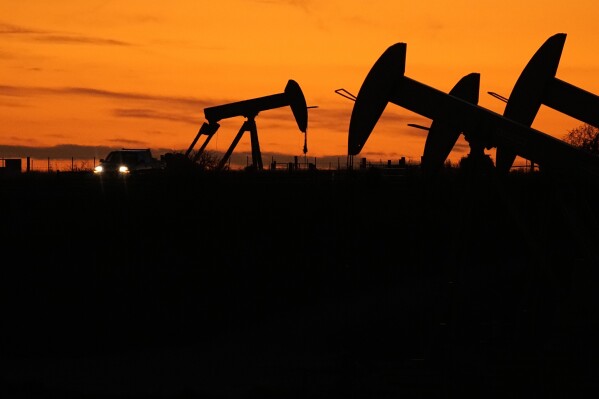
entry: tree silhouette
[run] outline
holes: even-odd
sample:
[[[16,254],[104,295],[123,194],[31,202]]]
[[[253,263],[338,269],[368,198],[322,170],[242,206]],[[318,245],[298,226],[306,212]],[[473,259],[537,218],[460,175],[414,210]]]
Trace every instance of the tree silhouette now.
[[[585,123],[569,131],[564,137],[564,141],[576,147],[587,151],[596,155],[599,155],[599,128]]]
[[[196,152],[192,150],[192,157],[196,157],[195,162],[200,169],[207,171],[216,169],[219,162],[219,157],[215,152],[209,151],[204,151],[197,157],[195,156]]]
[[[215,170],[218,164],[218,157],[215,152],[207,151],[202,152],[199,156],[196,156],[196,151],[192,151],[189,157],[187,157],[181,152],[166,153],[163,158],[167,165],[167,169],[175,171],[187,170],[206,171]]]

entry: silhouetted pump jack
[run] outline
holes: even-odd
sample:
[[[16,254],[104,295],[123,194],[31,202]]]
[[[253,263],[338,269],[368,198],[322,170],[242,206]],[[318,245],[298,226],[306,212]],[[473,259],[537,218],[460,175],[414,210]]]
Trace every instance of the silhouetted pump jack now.
[[[262,111],[286,106],[290,106],[299,130],[306,135],[308,119],[306,100],[300,87],[294,80],[289,80],[283,93],[236,102],[212,107],[204,108],[204,114],[209,123],[204,123],[187,151],[185,155],[189,157],[193,148],[202,134],[208,136],[192,160],[197,160],[214,134],[220,126],[218,120],[239,116],[243,116],[247,118],[217,167],[221,169],[225,166],[244,132],[249,131],[251,140],[252,156],[252,168],[262,170],[263,166],[255,121],[255,117]]]
[[[428,127],[412,123],[408,125],[428,132],[422,158],[421,167],[426,175],[430,175],[435,174],[443,166],[444,162],[449,155],[461,133],[456,127],[437,119]],[[452,89],[449,94],[474,104],[478,104],[480,81],[480,75],[477,73],[472,73],[463,77]],[[482,167],[486,169],[493,168],[492,162],[488,156],[484,152],[485,144],[478,135],[473,137],[465,137],[470,147],[470,152],[466,158],[471,168]]]
[[[461,133],[460,129],[448,119],[438,118],[432,122],[425,144],[421,166],[424,172],[428,175],[436,173],[443,165],[449,155]],[[492,162],[488,156],[484,152],[484,148],[491,149],[491,143],[486,140],[484,135],[473,135],[469,134],[464,136],[470,147],[470,152],[465,160],[471,169],[478,169],[477,172],[487,172],[493,168]],[[448,94],[473,104],[477,104],[479,99],[480,74],[476,73],[472,73],[463,77],[452,89]]]
[[[541,166],[557,172],[583,174],[599,176],[599,158],[578,149],[560,140],[453,95],[438,90],[404,76],[407,45],[403,43],[396,43],[388,48],[371,68],[358,93],[351,116],[348,139],[348,152],[351,156],[359,154],[389,101],[435,121],[440,121],[491,148],[500,146]],[[426,141],[433,140],[431,155],[436,160],[444,158],[443,151],[433,149],[439,147],[432,137]]]
[[[548,38],[532,57],[518,79],[509,97],[503,114],[505,117],[526,125],[531,126],[542,104],[593,126],[599,127],[599,97],[555,77],[558,67],[566,38],[566,33],[559,33]],[[509,171],[516,157],[514,152],[501,146],[497,148],[496,161],[498,170],[505,172]]]

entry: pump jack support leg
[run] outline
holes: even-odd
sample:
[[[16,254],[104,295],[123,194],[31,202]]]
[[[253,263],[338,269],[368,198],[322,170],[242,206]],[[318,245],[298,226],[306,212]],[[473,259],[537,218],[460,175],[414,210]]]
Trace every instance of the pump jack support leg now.
[[[248,120],[246,120],[241,127],[238,133],[231,144],[229,148],[219,163],[217,167],[217,170],[222,170],[227,162],[238,143],[243,135],[244,131],[250,130],[251,126],[248,126]]]
[[[257,129],[256,124],[254,119],[252,119],[247,121],[249,128],[251,140],[252,154],[252,161],[254,169],[259,170],[259,171],[263,170],[263,165],[261,155],[260,147],[257,133]]]
[[[185,154],[186,159],[188,157],[189,157],[190,154],[193,149],[193,148],[197,142],[201,134],[200,131],[202,130],[200,129],[197,134],[193,141],[192,142],[190,146],[187,150]]]
[[[214,135],[212,135],[207,136],[207,137],[202,145],[198,151],[194,156],[193,158],[193,162],[196,162],[200,157],[204,151],[207,145],[213,136]]]
[[[200,153],[202,152],[211,138],[221,125],[217,123],[203,123],[198,132],[196,136],[184,156],[188,158],[201,135],[206,135],[208,136],[202,147],[199,152]],[[198,155],[194,156],[194,162],[200,156]]]

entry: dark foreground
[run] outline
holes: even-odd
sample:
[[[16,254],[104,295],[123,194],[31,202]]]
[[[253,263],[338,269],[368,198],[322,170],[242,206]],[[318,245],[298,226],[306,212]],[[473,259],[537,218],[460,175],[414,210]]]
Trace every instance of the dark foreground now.
[[[200,176],[142,176],[109,180],[65,174],[0,179],[2,304],[1,377],[3,397],[118,398],[403,398],[407,397],[552,398],[587,398],[599,393],[599,348],[598,193],[596,186],[555,180],[542,175],[511,175],[502,179],[470,179],[450,174],[430,183],[417,176],[385,177],[375,173],[247,174],[239,173]]]

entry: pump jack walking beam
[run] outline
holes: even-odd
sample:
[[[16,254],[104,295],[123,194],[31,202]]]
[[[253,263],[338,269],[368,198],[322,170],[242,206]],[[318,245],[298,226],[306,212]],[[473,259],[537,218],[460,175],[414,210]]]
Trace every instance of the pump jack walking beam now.
[[[388,48],[375,63],[362,84],[353,108],[350,122],[348,140],[348,151],[350,155],[357,155],[362,149],[389,101],[431,119],[444,121],[467,135],[473,136],[494,147],[500,146],[549,169],[561,172],[571,172],[599,177],[599,157],[593,156],[551,136],[457,97],[448,94],[404,76],[407,45],[403,43],[396,43]]]

